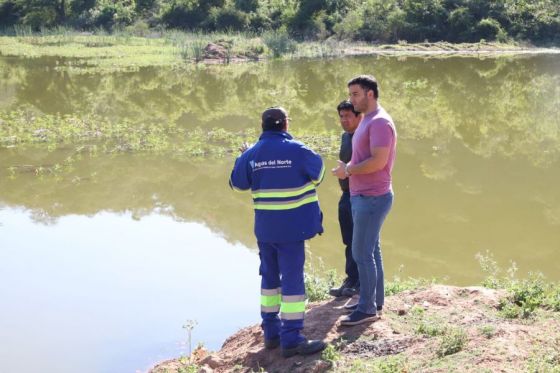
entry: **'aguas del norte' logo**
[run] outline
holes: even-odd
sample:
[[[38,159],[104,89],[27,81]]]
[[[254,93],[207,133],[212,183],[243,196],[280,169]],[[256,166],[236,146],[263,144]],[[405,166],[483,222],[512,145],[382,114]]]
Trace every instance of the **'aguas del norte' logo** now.
[[[289,168],[292,167],[292,160],[287,159],[283,160],[277,160],[271,160],[255,161],[253,160],[249,162],[254,172],[263,169],[285,168]]]

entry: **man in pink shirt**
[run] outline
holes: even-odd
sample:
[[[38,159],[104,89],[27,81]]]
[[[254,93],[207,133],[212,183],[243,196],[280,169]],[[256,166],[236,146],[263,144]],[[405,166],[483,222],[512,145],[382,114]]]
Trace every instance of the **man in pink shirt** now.
[[[393,194],[391,177],[396,151],[397,134],[392,118],[378,103],[379,93],[376,78],[368,75],[361,75],[350,80],[348,86],[350,100],[355,110],[364,114],[352,140],[352,153],[351,162],[345,163],[339,160],[336,168],[332,170],[333,174],[341,179],[349,178],[353,222],[354,226],[352,244],[352,255],[358,267],[360,286],[360,298],[357,304],[347,307],[353,312],[341,321],[341,325],[356,325],[364,322],[377,320],[381,314],[384,301],[384,282],[383,265],[380,246],[380,233],[382,225],[392,206]]]

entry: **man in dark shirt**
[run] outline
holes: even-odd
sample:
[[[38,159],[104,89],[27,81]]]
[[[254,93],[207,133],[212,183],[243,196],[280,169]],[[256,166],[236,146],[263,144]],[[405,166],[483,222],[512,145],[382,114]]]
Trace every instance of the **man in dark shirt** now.
[[[352,256],[352,246],[353,224],[350,200],[349,179],[338,179],[342,192],[338,207],[338,215],[342,238],[345,249],[346,262],[345,266],[346,278],[340,286],[330,289],[329,294],[336,297],[345,296],[351,297],[359,291],[359,279],[357,266]],[[352,153],[352,137],[360,122],[361,118],[360,113],[356,112],[351,102],[347,100],[340,103],[337,107],[340,123],[344,131],[342,135],[339,155],[339,159],[347,164],[350,161]]]

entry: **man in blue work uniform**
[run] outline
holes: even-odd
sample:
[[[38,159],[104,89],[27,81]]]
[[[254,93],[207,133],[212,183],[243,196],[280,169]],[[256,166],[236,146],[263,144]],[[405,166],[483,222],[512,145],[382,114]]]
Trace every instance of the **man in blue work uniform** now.
[[[294,140],[288,132],[289,120],[286,110],[281,107],[272,107],[265,110],[262,115],[262,133],[257,143],[250,147],[242,146],[242,153],[236,160],[230,179],[230,186],[235,190],[241,191],[251,189],[255,214],[255,223],[254,230],[258,243],[260,260],[261,288],[261,314],[266,349],[272,349],[281,346],[283,356],[307,355],[322,351],[326,346],[323,341],[308,340],[301,334],[304,324],[305,302],[304,267],[305,256],[304,241],[322,233],[322,213],[319,206],[316,188],[324,177],[324,166],[320,156],[300,142]]]

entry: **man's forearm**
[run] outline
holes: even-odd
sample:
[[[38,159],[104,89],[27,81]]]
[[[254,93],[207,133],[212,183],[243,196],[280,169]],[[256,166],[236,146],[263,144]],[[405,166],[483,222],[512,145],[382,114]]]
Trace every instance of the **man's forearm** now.
[[[371,156],[360,162],[356,164],[351,164],[347,165],[346,170],[348,175],[357,174],[367,174],[377,172],[385,167],[389,159],[390,149],[386,147],[371,148]]]
[[[370,157],[361,162],[357,164],[348,164],[347,170],[350,175],[355,175],[373,173],[383,169],[386,163],[378,157]]]

